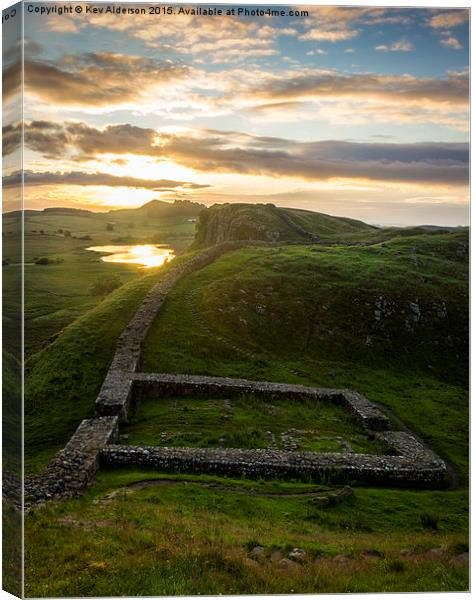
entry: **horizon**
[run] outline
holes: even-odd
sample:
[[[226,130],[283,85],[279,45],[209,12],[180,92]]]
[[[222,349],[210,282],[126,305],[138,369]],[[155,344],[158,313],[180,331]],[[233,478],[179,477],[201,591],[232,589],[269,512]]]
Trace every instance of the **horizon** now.
[[[104,14],[25,14],[25,210],[62,206],[101,212],[139,207],[152,200],[188,200],[208,205],[223,202],[268,203],[346,217],[384,226],[466,226],[469,222],[469,13],[468,9],[298,6],[309,15],[277,17],[195,17],[188,15],[132,15],[126,19]],[[18,124],[4,128],[4,191],[7,208],[18,191],[19,179],[14,165],[19,141]],[[18,88],[6,78],[6,115],[17,100]],[[13,42],[3,64],[6,74],[15,67],[16,54]],[[288,14],[294,7],[280,5]],[[223,12],[234,5],[219,5]],[[9,44],[7,29],[4,44]]]
[[[156,203],[156,202],[171,205],[182,202],[191,202],[195,204],[203,206],[205,210],[214,206],[218,206],[227,203],[216,203],[208,205],[206,203],[185,199],[165,200],[153,199],[146,202],[141,206],[113,208],[106,210],[98,208],[82,208],[67,206],[50,206],[42,208],[32,209],[24,209],[25,211],[38,212],[42,212],[58,210],[63,210],[83,212],[88,212],[94,215],[107,214],[127,210],[139,210],[149,204]],[[439,225],[429,222],[416,225],[406,225],[399,223],[392,223],[386,224],[361,221],[368,225],[380,228],[405,228],[420,227],[457,228],[470,228],[470,224],[444,225]],[[280,208],[286,208],[292,210],[302,210],[319,214],[335,218],[352,218],[349,217],[326,213],[315,210],[307,209],[297,206],[286,206]],[[3,211],[3,215],[7,215],[20,212],[18,208],[10,211]],[[250,203],[242,202],[242,204],[260,204],[267,205],[264,203]],[[239,204],[238,202],[233,204]]]

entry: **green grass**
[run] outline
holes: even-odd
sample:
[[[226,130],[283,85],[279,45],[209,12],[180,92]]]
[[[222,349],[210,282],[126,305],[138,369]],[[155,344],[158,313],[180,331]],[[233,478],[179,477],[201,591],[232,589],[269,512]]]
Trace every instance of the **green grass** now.
[[[25,465],[27,472],[36,471],[44,467],[55,451],[63,447],[82,419],[92,416],[94,412],[94,403],[114,354],[117,339],[134,314],[148,291],[168,269],[168,265],[154,271],[119,288],[85,315],[66,327],[60,336],[43,350],[31,356],[26,363],[25,400]]]
[[[150,332],[143,357],[146,370],[240,377],[320,386],[353,388],[390,409],[456,467],[460,480],[459,488],[446,491],[356,488],[354,497],[336,506],[318,510],[309,500],[323,488],[302,482],[254,481],[206,476],[175,475],[127,470],[100,471],[96,484],[83,497],[29,513],[26,518],[27,596],[146,595],[319,592],[447,591],[468,589],[468,566],[454,558],[468,548],[468,420],[467,360],[468,290],[467,261],[459,249],[468,242],[466,232],[429,234],[419,231],[368,247],[289,246],[263,249],[252,248],[230,253],[179,283],[167,299]],[[53,343],[30,358],[27,365],[26,460],[29,470],[39,470],[58,447],[62,447],[80,420],[92,414],[94,401],[122,330],[151,286],[170,266],[129,282],[63,329]],[[213,445],[223,431],[240,444],[263,444],[263,430],[280,431],[312,419],[307,406],[283,406],[280,418],[256,413],[253,403],[237,404],[233,422],[223,420],[218,406],[203,411],[204,400],[180,399],[180,419],[169,400],[144,400],[128,430],[128,443],[160,443],[160,433],[167,430],[177,436],[169,444]],[[285,557],[292,547],[305,548],[309,560],[285,571],[268,558],[278,549]],[[344,418],[336,423],[332,410],[320,414],[327,431],[349,439],[362,433]],[[266,561],[251,562],[250,550],[257,544],[264,546]],[[163,483],[139,488],[126,487],[133,482],[161,478]],[[412,321],[410,305],[418,299],[420,318]],[[374,551],[375,557],[364,556],[363,551]],[[345,554],[344,563],[334,557]]]
[[[297,440],[302,451],[330,452],[342,452],[343,448],[338,438],[342,438],[349,443],[355,452],[376,453],[385,453],[386,449],[383,445],[369,439],[364,430],[350,414],[342,408],[328,404],[309,401],[291,402],[276,399],[271,405],[251,396],[232,399],[232,415],[226,410],[223,399],[189,398],[150,398],[140,403],[137,412],[129,425],[121,429],[127,444],[178,447],[268,448],[269,443],[268,431],[274,434],[277,448],[284,449],[281,434],[292,428],[299,430],[292,436]]]
[[[287,496],[291,484],[278,482],[256,482],[204,476],[187,476],[188,483],[169,475],[158,485],[135,490],[122,487],[134,482],[162,477],[156,473],[121,470],[101,473],[96,484],[83,498],[48,507],[26,516],[26,596],[62,596],[219,594],[417,591],[464,590],[468,588],[468,569],[453,558],[467,550],[465,501],[460,493],[359,489],[347,502],[325,509],[313,508],[310,496]],[[278,550],[284,558],[293,547],[303,548],[308,554],[303,564],[285,570],[269,558]],[[437,530],[424,529],[420,517],[423,505],[439,517]],[[250,562],[251,550],[256,544],[265,548],[263,560]],[[295,483],[294,492],[320,493],[316,486]],[[443,547],[441,556],[435,557],[429,550]],[[377,555],[373,558],[364,557],[368,550]],[[345,565],[334,557],[344,555]]]
[[[22,590],[22,516],[20,511],[3,498],[2,505],[2,525],[3,529],[2,536],[2,589],[18,597],[21,597]]]
[[[25,216],[24,254],[25,264],[25,351],[27,356],[39,351],[68,325],[101,302],[101,297],[91,295],[90,290],[93,283],[102,278],[116,275],[123,284],[142,276],[145,272],[137,266],[124,264],[104,263],[99,254],[86,250],[88,246],[121,243],[168,243],[177,252],[181,252],[192,242],[195,225],[182,216],[166,216],[162,218],[149,218],[142,211],[128,210],[117,213],[92,213],[88,216],[37,212]],[[7,214],[4,218],[3,258],[13,264],[3,268],[4,287],[10,292],[4,295],[4,314],[6,334],[10,347],[18,345],[18,335],[14,326],[20,310],[20,292],[19,269],[14,266],[17,262],[20,239],[16,216]],[[43,257],[61,262],[43,265],[34,264],[36,260]],[[107,231],[107,222],[114,222],[113,231]],[[71,237],[67,237],[58,230],[71,232]],[[86,240],[79,239],[87,235],[92,239]]]

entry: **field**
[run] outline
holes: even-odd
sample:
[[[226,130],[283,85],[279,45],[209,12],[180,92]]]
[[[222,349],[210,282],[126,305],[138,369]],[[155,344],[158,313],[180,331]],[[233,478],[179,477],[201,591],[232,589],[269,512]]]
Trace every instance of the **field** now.
[[[467,565],[463,557],[468,548],[466,535],[468,515],[464,494],[459,493],[358,489],[348,502],[325,509],[315,508],[311,500],[322,491],[315,485],[293,483],[235,480],[202,476],[161,476],[155,472],[114,471],[101,473],[96,484],[83,498],[40,510],[27,516],[26,541],[27,595],[38,597],[100,595],[145,595],[358,592],[461,590],[468,588]],[[290,562],[287,556],[296,547],[306,551],[302,563]],[[427,513],[438,516],[437,524],[427,517]]]
[[[450,490],[432,491],[356,488],[353,495],[338,505],[321,508],[313,500],[329,490],[311,483],[167,474],[121,469],[100,472],[97,481],[82,498],[44,507],[26,516],[27,596],[86,595],[184,594],[465,590],[468,586],[468,409],[467,364],[468,287],[467,232],[413,232],[365,245],[295,245],[244,249],[227,254],[204,269],[185,277],[171,292],[150,331],[143,356],[143,368],[149,371],[192,373],[356,389],[384,409],[395,423],[410,427],[455,468]],[[148,270],[101,263],[77,241],[34,233],[38,245],[32,255],[63,257],[64,263],[29,267],[49,278],[35,284],[30,299],[31,352],[26,369],[26,464],[29,473],[40,471],[55,452],[64,445],[81,419],[92,415],[94,402],[114,352],[115,342],[148,291],[171,266]],[[347,414],[331,407],[291,406],[278,402],[266,407],[251,398],[233,399],[231,419],[227,399],[144,399],[129,426],[121,430],[123,444],[266,447],[272,433],[278,448],[283,446],[282,434],[292,428],[312,433],[299,436],[303,449],[333,451],[346,442],[357,452],[379,451]],[[123,285],[103,297],[80,297],[50,305],[39,291],[64,286],[58,293],[78,295],[82,271],[87,288],[102,274],[118,273]],[[38,325],[33,308],[41,304],[46,326]],[[305,550],[301,560],[288,561],[293,548]],[[58,268],[71,275],[61,284]],[[108,234],[93,244],[109,242]]]
[[[369,440],[364,430],[351,415],[342,408],[322,403],[317,404],[311,401],[291,402],[285,400],[265,402],[250,395],[231,400],[227,399],[167,398],[149,398],[140,404],[137,412],[130,425],[120,429],[125,444],[176,447],[272,448],[278,450],[289,450],[295,443],[301,451],[326,452],[338,452],[347,451],[371,453],[385,453],[385,448],[374,440]]]
[[[130,210],[113,213],[79,215],[50,212],[26,213],[24,243],[25,259],[25,348],[27,355],[35,353],[52,340],[66,326],[95,306],[103,299],[100,295],[91,295],[91,286],[105,277],[117,278],[119,284],[124,284],[141,275],[141,269],[125,264],[104,264],[100,254],[86,250],[90,246],[114,244],[168,243],[176,252],[182,251],[193,239],[195,225],[182,216],[168,216],[159,220],[149,218],[139,211]],[[19,233],[15,225],[16,215],[5,215],[4,220],[3,256],[4,262],[15,264],[18,260]],[[7,266],[2,269],[6,289],[10,289],[18,275],[17,269]],[[12,298],[6,298],[6,319],[13,319],[18,307]],[[38,259],[47,258],[50,264],[37,264]]]

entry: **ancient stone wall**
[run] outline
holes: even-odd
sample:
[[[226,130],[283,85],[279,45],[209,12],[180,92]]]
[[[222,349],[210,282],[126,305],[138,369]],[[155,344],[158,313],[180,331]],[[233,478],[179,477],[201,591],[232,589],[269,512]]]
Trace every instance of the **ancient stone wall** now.
[[[405,447],[405,453],[394,456],[345,453],[292,452],[257,449],[253,450],[204,448],[171,448],[112,445],[105,448],[100,453],[101,463],[108,467],[121,466],[128,466],[175,472],[207,473],[255,478],[292,478],[332,483],[347,483],[373,485],[411,486],[437,488],[445,487],[448,483],[445,463],[432,452],[423,446],[411,435],[399,431],[395,441],[391,435],[384,439],[388,442],[396,441],[395,449],[398,453],[401,446]]]
[[[270,246],[265,242],[254,242],[236,241],[223,243],[208,249],[184,261],[172,266],[167,273],[152,289],[147,295],[142,304],[119,338],[117,344],[117,349],[103,385],[97,398],[95,407],[97,415],[119,415],[122,422],[127,421],[129,404],[131,399],[130,388],[131,374],[137,371],[139,367],[142,347],[151,325],[156,317],[167,295],[176,284],[183,276],[200,269],[211,263],[224,253],[247,246]]]
[[[63,499],[73,497],[81,493],[93,480],[99,466],[99,453],[107,444],[117,441],[118,431],[118,416],[84,419],[63,450],[56,454],[42,474],[27,478],[24,485],[25,507],[45,502],[47,500]]]
[[[268,399],[283,398],[292,401],[298,401],[304,399],[313,399],[342,405],[353,413],[358,420],[368,429],[376,431],[388,430],[389,426],[389,420],[377,407],[355,391],[334,389],[308,387],[301,385],[279,383],[263,381],[252,381],[244,379],[214,377],[174,374],[137,373],[133,375],[133,395],[139,400],[143,397],[154,395],[159,396],[216,396],[248,394]]]
[[[41,475],[30,477],[25,481],[25,505],[29,506],[51,500],[69,498],[79,494],[91,483],[100,464],[111,466],[123,465],[140,466],[168,471],[191,471],[243,476],[285,477],[392,485],[413,485],[423,487],[443,487],[447,481],[447,469],[444,462],[415,438],[406,433],[389,431],[389,420],[377,407],[355,391],[328,389],[261,381],[173,374],[138,373],[143,343],[152,324],[171,289],[184,276],[209,264],[226,252],[247,246],[270,246],[265,242],[234,241],[217,245],[172,266],[148,294],[131,321],[118,339],[116,352],[95,404],[96,417],[82,422],[66,446],[55,456]],[[250,394],[268,399],[283,398],[292,401],[313,398],[317,401],[337,403],[351,411],[367,430],[393,448],[395,456],[380,456],[349,453],[323,453],[265,450],[174,448],[148,448],[112,445],[117,440],[119,424],[128,420],[131,405],[146,396],[155,395],[159,397],[184,395],[221,396]]]

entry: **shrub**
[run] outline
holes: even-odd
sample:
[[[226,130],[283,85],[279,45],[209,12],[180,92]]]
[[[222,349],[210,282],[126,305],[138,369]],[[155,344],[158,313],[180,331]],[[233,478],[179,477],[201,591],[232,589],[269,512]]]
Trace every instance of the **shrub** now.
[[[117,276],[113,275],[108,277],[98,278],[93,284],[90,289],[91,295],[96,296],[105,296],[113,291],[121,285],[121,280]]]

